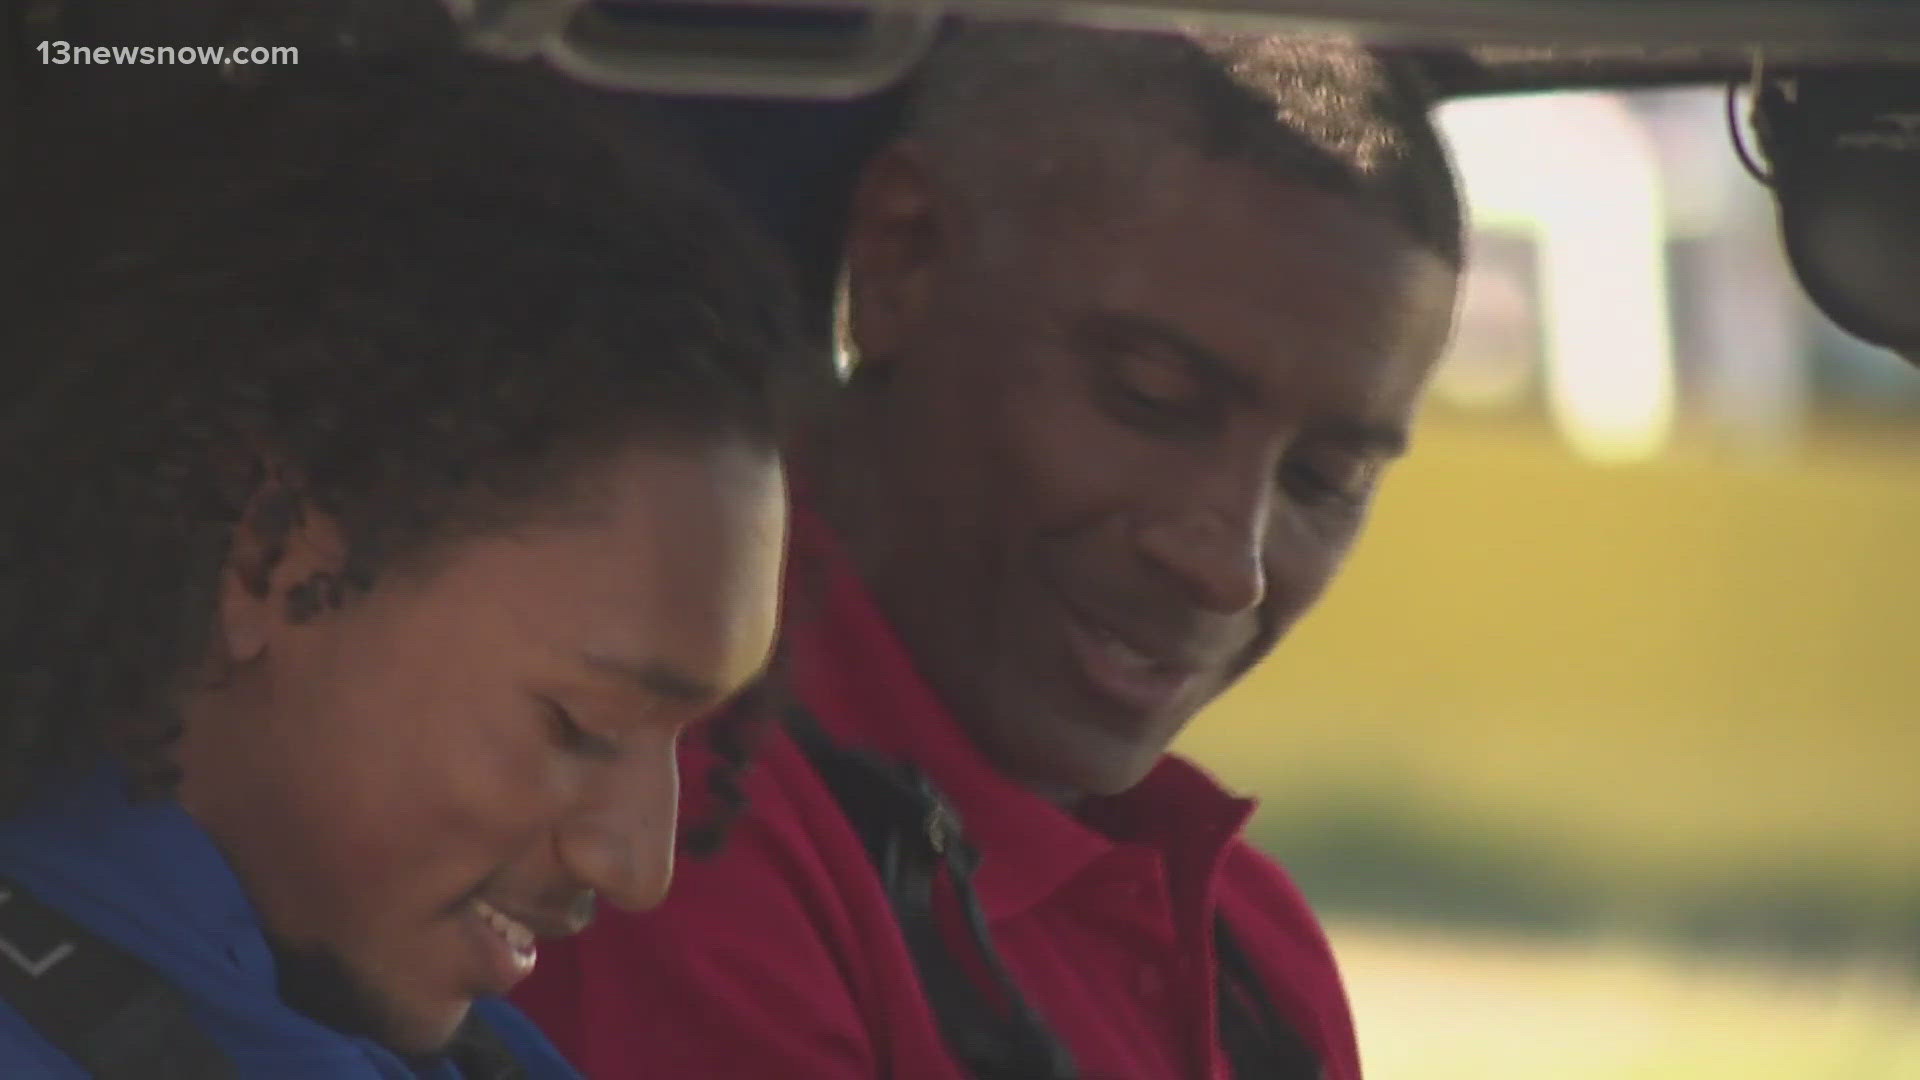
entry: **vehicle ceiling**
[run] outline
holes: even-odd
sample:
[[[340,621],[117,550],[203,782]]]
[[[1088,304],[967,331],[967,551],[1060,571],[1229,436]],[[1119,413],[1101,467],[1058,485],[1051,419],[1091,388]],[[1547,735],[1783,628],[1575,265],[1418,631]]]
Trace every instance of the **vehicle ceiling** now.
[[[542,53],[580,78],[672,97],[724,180],[791,246],[802,265],[832,261],[838,178],[860,156],[856,147],[879,122],[860,118],[861,108],[883,117],[885,94],[934,38],[943,12],[1044,18],[1117,25],[1213,24],[1233,28],[1345,30],[1419,50],[1444,96],[1566,89],[1736,82],[1838,68],[1889,68],[1920,81],[1920,0],[1151,0],[1120,5],[1099,0],[948,0],[935,6],[910,0],[875,0],[855,9],[791,0],[337,0],[321,6],[300,0],[173,0],[166,4],[127,4],[114,0],[14,0],[9,55],[18,72],[2,81],[8,95],[38,74],[25,58],[29,43],[63,36],[78,42],[119,43],[252,41],[345,51],[379,51],[445,35],[447,10],[474,44],[508,54]]]
[[[1920,4],[1905,0],[1305,0],[1154,0],[1121,4],[1067,0],[943,0],[938,10],[1116,24],[1209,23],[1232,26],[1335,28],[1408,44],[1430,53],[1435,81],[1448,96],[1477,93],[1727,81],[1751,73],[1757,54],[1773,72],[1920,63]],[[281,0],[176,0],[164,5],[101,3],[96,0],[17,0],[27,41],[40,40],[35,28],[80,22],[94,41],[216,41],[228,38],[239,25],[261,41],[369,44],[431,33],[431,3],[338,0],[322,5]],[[836,6],[804,0],[440,0],[470,25],[513,26],[529,33],[562,24],[592,6],[683,21],[691,11],[712,25],[715,10],[741,11],[761,26],[822,26],[820,13]],[[869,0],[869,10],[930,12],[934,6],[909,0]]]

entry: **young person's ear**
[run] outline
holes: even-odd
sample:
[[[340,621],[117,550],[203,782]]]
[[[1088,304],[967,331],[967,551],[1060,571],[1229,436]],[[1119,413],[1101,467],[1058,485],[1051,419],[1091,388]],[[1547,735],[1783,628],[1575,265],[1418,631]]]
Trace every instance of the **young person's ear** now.
[[[879,153],[863,170],[852,202],[847,241],[847,325],[851,345],[862,366],[885,365],[899,352],[933,303],[939,260],[944,256],[950,227],[940,192],[913,144],[897,144]]]
[[[277,482],[268,482],[255,493],[235,527],[221,578],[212,658],[223,670],[248,664],[269,651],[273,641],[290,627],[315,613],[315,599],[328,599],[326,583],[337,582],[344,564],[344,545],[335,522],[305,505],[293,490]]]

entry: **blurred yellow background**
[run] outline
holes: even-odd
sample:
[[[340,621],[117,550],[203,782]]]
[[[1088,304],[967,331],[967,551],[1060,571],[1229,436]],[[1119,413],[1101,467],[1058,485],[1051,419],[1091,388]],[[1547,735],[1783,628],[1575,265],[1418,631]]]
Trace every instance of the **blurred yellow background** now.
[[[1573,459],[1545,430],[1431,417],[1418,432],[1415,453],[1396,470],[1344,575],[1269,661],[1195,723],[1183,745],[1234,783],[1264,793],[1273,810],[1381,776],[1464,813],[1525,822],[1571,841],[1574,853],[1600,867],[1622,858],[1660,861],[1676,873],[1798,850],[1822,851],[1857,873],[1912,877],[1920,867],[1920,438],[1826,437],[1789,462],[1760,467],[1684,449],[1633,467],[1596,468]]]

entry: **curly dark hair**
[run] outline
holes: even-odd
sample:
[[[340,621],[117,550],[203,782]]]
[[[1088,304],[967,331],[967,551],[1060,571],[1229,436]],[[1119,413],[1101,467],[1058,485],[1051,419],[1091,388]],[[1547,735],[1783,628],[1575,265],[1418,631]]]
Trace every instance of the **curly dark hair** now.
[[[270,542],[313,512],[337,522],[348,547],[343,572],[311,581],[288,598],[298,616],[353,599],[385,568],[536,510],[595,460],[637,440],[724,437],[776,449],[786,432],[799,377],[824,366],[803,355],[784,269],[626,106],[534,69],[450,54],[352,62],[314,59],[251,85],[200,83],[167,87],[167,109],[145,104],[138,124],[70,117],[83,138],[53,149],[28,188],[36,193],[35,280],[1,352],[18,379],[0,410],[0,814],[59,773],[117,756],[146,793],[166,793],[178,779],[168,755],[181,727],[174,700],[204,665],[220,576],[241,517]],[[733,709],[714,737],[736,747],[755,709]]]

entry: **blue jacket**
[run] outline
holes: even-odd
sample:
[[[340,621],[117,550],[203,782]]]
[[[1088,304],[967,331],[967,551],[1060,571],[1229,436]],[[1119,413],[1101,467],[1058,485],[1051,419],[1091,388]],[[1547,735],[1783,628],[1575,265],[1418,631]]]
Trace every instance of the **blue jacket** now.
[[[275,963],[254,910],[223,855],[196,822],[173,799],[131,803],[116,770],[104,769],[42,798],[0,825],[0,869],[45,903],[154,966],[185,993],[205,1033],[229,1055],[240,1077],[293,1080],[461,1080],[458,1068],[444,1061],[413,1069],[372,1041],[339,1034],[288,1008],[277,995]],[[46,1042],[12,1007],[0,1001],[0,1076],[13,1080],[88,1080],[82,1068]],[[522,1015],[503,1002],[487,1000],[474,1007],[522,1062],[531,1080],[578,1080],[578,1075]]]

